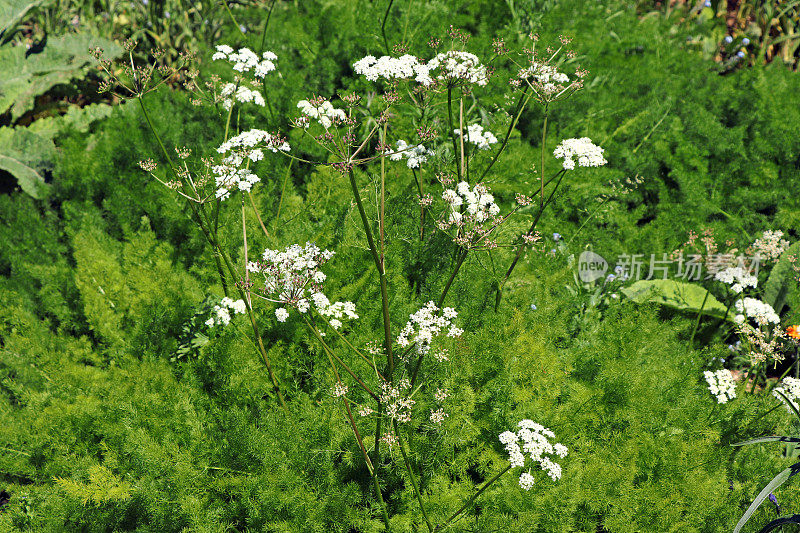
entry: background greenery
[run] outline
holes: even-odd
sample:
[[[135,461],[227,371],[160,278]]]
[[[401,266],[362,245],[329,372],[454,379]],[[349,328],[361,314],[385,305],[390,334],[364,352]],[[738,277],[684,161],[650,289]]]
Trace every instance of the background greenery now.
[[[541,229],[575,239],[555,255],[530,253],[513,278],[498,314],[494,313],[489,266],[470,258],[449,297],[467,331],[444,377],[453,393],[452,411],[441,431],[417,430],[413,462],[437,465],[436,475],[420,480],[435,515],[448,515],[504,458],[496,435],[523,417],[541,421],[571,448],[562,480],[522,492],[511,476],[482,496],[476,509],[453,529],[464,531],[723,531],[731,529],[760,488],[792,459],[772,445],[731,448],[729,444],[766,433],[787,431],[788,416],[771,398],[746,396],[719,407],[700,377],[713,359],[729,356],[723,339],[688,345],[694,318],[622,301],[599,307],[575,284],[565,256],[590,243],[600,254],[671,252],[684,242],[688,231],[712,227],[718,236],[749,243],[762,229],[783,229],[793,241],[800,237],[800,80],[778,62],[724,71],[686,39],[704,28],[648,14],[621,0],[461,1],[394,2],[385,30],[389,43],[407,42],[414,54],[426,55],[426,41],[454,25],[472,33],[469,50],[486,57],[496,36],[515,46],[532,30],[551,43],[562,33],[573,37],[579,64],[590,71],[586,88],[553,112],[548,144],[587,135],[606,150],[609,166],[595,173],[573,173]],[[202,338],[194,324],[222,293],[205,247],[181,206],[138,169],[137,162],[156,153],[153,139],[134,105],[99,100],[95,75],[84,64],[20,109],[1,109],[0,148],[39,174],[32,198],[13,169],[3,167],[0,212],[0,486],[0,531],[382,531],[366,471],[346,421],[329,395],[330,377],[317,367],[318,349],[298,324],[262,321],[268,348],[292,407],[290,419],[279,410],[243,323]],[[349,66],[367,53],[383,53],[382,23],[386,1],[276,1],[269,23],[266,46],[276,52],[282,77],[258,121],[285,125],[299,99],[362,87]],[[254,6],[152,1],[154,5],[131,2],[37,3],[1,38],[9,56],[59,34],[118,40],[132,34],[150,44],[196,48],[210,74],[207,49],[217,43],[257,45],[270,3]],[[363,345],[380,324],[370,260],[363,249],[348,192],[337,174],[295,165],[288,180],[279,220],[275,217],[286,168],[264,163],[255,196],[273,236],[250,244],[257,248],[311,240],[338,252],[327,271],[340,299],[353,299],[362,315],[350,335]],[[387,251],[396,325],[443,285],[448,258],[427,254],[397,238]],[[221,141],[221,123],[216,115],[190,105],[186,93],[168,88],[147,96],[166,142],[206,154]],[[492,184],[502,201],[534,185],[534,176],[517,162],[538,152],[541,115],[535,109],[524,115],[507,157],[496,165],[504,183]],[[385,496],[397,531],[412,531],[421,524],[407,479],[387,478]],[[391,187],[388,216],[401,236],[415,233],[408,209],[415,192],[401,180]],[[584,225],[611,181],[636,176],[644,182],[630,194],[610,201]],[[798,511],[798,490],[790,484],[777,494],[782,513]],[[751,532],[777,515],[768,503],[747,526]],[[90,112],[92,102],[105,110],[86,120],[68,118]],[[242,244],[232,237],[224,244],[237,256]],[[23,141],[42,147],[13,151]],[[481,105],[503,104],[489,95]]]

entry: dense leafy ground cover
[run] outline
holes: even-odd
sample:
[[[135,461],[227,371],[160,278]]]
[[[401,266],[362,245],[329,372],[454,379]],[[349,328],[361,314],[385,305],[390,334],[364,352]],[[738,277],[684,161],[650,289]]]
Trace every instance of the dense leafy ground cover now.
[[[522,490],[517,470],[489,485],[448,531],[731,531],[760,490],[797,455],[789,444],[730,445],[763,435],[797,433],[797,423],[768,390],[794,357],[789,339],[781,366],[762,365],[758,383],[738,383],[736,398],[722,405],[709,391],[702,372],[725,368],[746,373],[751,365],[746,353],[731,354],[739,335],[706,304],[679,309],[625,296],[621,280],[582,283],[576,276],[576,258],[588,246],[612,262],[621,254],[669,254],[704,230],[744,251],[766,230],[780,230],[791,244],[800,238],[800,78],[778,63],[726,70],[696,52],[686,37],[704,29],[641,13],[625,2],[399,2],[387,13],[385,2],[267,2],[264,6],[215,8],[207,39],[186,36],[178,45],[197,48],[202,76],[230,76],[230,67],[210,60],[215,44],[260,48],[267,13],[266,49],[276,53],[278,69],[268,79],[268,105],[236,113],[230,123],[235,132],[256,128],[284,132],[297,158],[322,160],[326,154],[290,127],[300,99],[358,93],[378,102],[377,90],[354,72],[353,63],[368,54],[383,55],[387,44],[407,43],[412,54],[430,58],[429,38],[446,35],[451,24],[473,35],[465,48],[488,61],[497,37],[516,50],[528,45],[531,31],[545,44],[570,34],[575,57],[568,61],[589,71],[584,88],[548,111],[547,155],[564,139],[588,137],[603,149],[608,165],[569,172],[537,226],[543,242],[525,251],[497,306],[496,291],[515,248],[468,254],[443,304],[457,310],[461,337],[446,340],[450,362],[432,366],[414,405],[415,417],[399,430],[402,440],[374,454],[376,423],[357,419],[358,439],[351,429],[325,349],[295,310],[281,323],[272,304],[254,300],[258,329],[287,406],[282,409],[247,317],[235,315],[227,327],[204,325],[224,295],[213,248],[193,222],[191,207],[141,170],[137,162],[152,156],[165,169],[153,129],[168,148],[187,146],[196,156],[212,156],[226,137],[226,112],[190,103],[193,97],[174,83],[144,95],[152,130],[135,98],[123,103],[94,93],[101,72],[48,90],[35,107],[3,114],[0,147],[47,179],[46,185],[3,165],[7,191],[0,200],[0,531],[384,531],[386,514],[392,531],[428,531],[423,507],[433,525],[442,524],[510,462],[498,436],[525,418],[546,425],[569,450],[557,482],[538,471],[533,489]],[[262,222],[247,214],[249,253],[309,241],[337,253],[324,267],[328,297],[354,303],[360,319],[346,323],[344,338],[358,348],[383,340],[382,294],[348,176],[332,168],[269,155],[255,167],[261,180],[251,192]],[[389,317],[396,336],[411,314],[442,293],[459,255],[452,242],[430,222],[421,244],[417,176],[402,162],[391,163],[384,199]],[[518,122],[487,183],[504,211],[518,193],[536,196],[544,108],[530,105]],[[108,24],[89,17],[98,7],[87,4],[78,14],[89,22],[71,33],[117,40],[123,14],[136,25],[159,19],[156,30],[136,36],[164,46],[181,31],[138,5],[122,3]],[[511,65],[497,60],[494,82],[468,103],[470,116],[502,137]],[[765,266],[753,296],[764,296],[768,271],[787,270],[771,281],[785,303],[779,310],[782,326],[800,323],[800,290],[788,258]],[[242,269],[245,256],[239,196],[233,196],[219,209],[220,250]],[[779,515],[797,513],[799,492],[791,480],[758,510],[743,531],[757,531]],[[37,113],[50,97],[80,104],[115,104],[88,118],[44,118]],[[381,162],[359,174],[367,218],[379,227]],[[325,338],[360,376],[373,371],[329,328]],[[171,18],[198,33],[195,8],[173,2]],[[449,390],[443,422],[430,421],[435,387]],[[418,124],[399,112],[389,131],[410,137]],[[524,233],[537,211],[530,207],[506,227]],[[458,157],[445,140],[434,164],[451,167]],[[360,447],[362,438],[376,467],[383,505]],[[703,282],[724,305],[733,299],[720,282]],[[354,402],[367,396],[348,380]],[[41,145],[41,157],[22,157]]]

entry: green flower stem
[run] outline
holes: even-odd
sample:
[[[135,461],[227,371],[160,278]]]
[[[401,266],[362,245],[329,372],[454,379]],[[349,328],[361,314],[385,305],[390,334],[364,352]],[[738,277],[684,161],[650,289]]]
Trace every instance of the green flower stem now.
[[[504,474],[511,469],[511,465],[509,465],[481,487],[476,494],[471,497],[468,501],[463,504],[461,508],[454,513],[445,523],[435,528],[435,531],[441,531],[448,527],[456,518],[470,507],[478,497]]]
[[[696,334],[698,330],[705,306],[707,302],[708,298],[710,294],[710,292],[707,288],[706,293],[697,316],[694,328],[693,329],[692,334],[690,338],[690,346],[692,346]]]
[[[520,118],[530,98],[527,92],[530,86],[526,85],[523,92],[518,101],[516,110],[503,141],[497,153],[493,156],[488,165],[481,175],[478,181],[482,181],[499,158],[505,149],[509,141],[510,137]]]
[[[394,0],[389,0],[388,4],[382,23],[381,27],[381,31],[383,39],[386,52],[387,55],[390,55],[390,49],[388,44],[388,40],[386,36],[385,28],[392,6]]]
[[[236,279],[236,273],[230,260],[220,246],[215,234],[210,231],[211,224],[204,209],[199,209],[190,200],[188,203],[201,230],[209,243],[215,250],[214,257],[221,280],[226,278],[220,262],[221,257],[232,279]],[[288,409],[273,371],[249,301],[246,297],[242,288],[237,286],[241,299],[245,302],[252,328],[257,341],[260,354],[266,366],[276,394],[283,409],[288,412]],[[173,175],[185,186],[184,182],[178,178],[170,157],[153,125],[143,101],[142,97],[138,97],[140,105],[147,122],[168,162]]]
[[[394,429],[399,441],[399,445],[406,468],[415,494],[428,529],[430,533],[433,533],[434,529],[426,511],[420,491],[406,452],[404,443],[396,420],[394,420],[393,423]]]
[[[330,323],[326,317],[317,312],[317,316],[321,319],[344,341],[346,345],[358,355],[375,371],[377,376],[381,379],[385,379],[378,370],[374,363],[368,358],[359,350],[349,342],[349,340],[337,329],[332,327]]]
[[[387,365],[386,376],[391,383],[394,370],[394,363],[392,347],[391,325],[390,320],[388,298],[388,284],[385,269],[384,262],[376,247],[372,232],[357,185],[354,172],[351,168],[348,173],[354,198],[362,221],[367,238],[368,244],[379,275],[381,294],[383,319],[384,325],[384,347],[387,357]]]
[[[544,186],[545,164],[546,137],[549,111],[548,103],[545,103],[544,110],[544,118],[542,130],[541,160],[540,171],[541,194],[540,199],[540,204],[542,211],[544,208]]]
[[[158,133],[153,124],[142,96],[137,98],[147,123],[157,142],[163,154],[166,159],[171,172],[176,180],[180,182],[185,187],[184,181],[180,179],[175,169],[172,161]],[[197,206],[191,201],[187,201],[191,209],[196,222],[209,243],[213,245],[213,241],[210,235],[209,229],[204,226],[203,221],[198,212]],[[224,294],[228,297],[228,287],[227,280],[218,255],[215,252],[214,258],[219,277],[223,287]]]
[[[453,148],[453,153],[456,164],[457,175],[460,176],[461,174],[461,170],[459,164],[458,152],[457,143],[453,126],[452,107],[452,87],[448,86],[447,100],[448,120],[448,125],[449,133],[451,137]]]
[[[526,244],[523,240],[518,246],[513,260],[501,282],[497,285],[496,294],[495,311],[498,311],[502,296],[502,291],[507,281],[510,277],[524,250]],[[566,171],[562,169],[557,175],[559,176],[554,188],[547,200],[541,206],[527,233],[532,233],[535,229],[545,209],[552,201],[557,191],[564,176],[566,175]],[[542,187],[544,184],[544,180],[542,180]]]
[[[452,284],[468,254],[468,249],[462,249],[459,254],[456,264],[448,280],[438,301],[437,307],[441,308],[445,300],[445,298]],[[424,356],[421,355],[417,358],[410,382],[412,390],[416,381]],[[409,353],[413,346],[413,344],[408,347],[404,353],[404,355]]]
[[[381,492],[376,470],[367,452],[360,434],[353,418],[349,403],[346,397],[341,397],[347,413],[348,419],[355,436],[358,443],[374,485],[377,497],[379,501],[384,520],[386,531],[390,531],[388,512]],[[304,315],[303,319],[307,326],[314,334],[322,346],[327,355],[335,377],[340,386],[342,385],[341,379],[332,358],[335,357],[332,351],[327,345],[317,329],[316,329]]]

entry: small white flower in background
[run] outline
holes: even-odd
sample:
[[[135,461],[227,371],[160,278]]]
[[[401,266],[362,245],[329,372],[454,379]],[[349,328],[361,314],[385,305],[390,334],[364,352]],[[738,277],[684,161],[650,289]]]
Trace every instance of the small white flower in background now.
[[[356,319],[355,304],[348,301],[344,302],[338,301],[332,303],[322,291],[322,285],[327,276],[318,269],[334,256],[334,252],[320,249],[311,243],[306,243],[305,247],[295,244],[288,247],[283,251],[267,249],[263,254],[261,261],[248,263],[247,268],[249,272],[262,274],[264,278],[264,286],[253,293],[263,299],[292,307],[301,313],[307,313],[312,303],[319,315],[332,318],[328,321],[334,329],[342,326],[341,319]],[[284,322],[288,317],[288,311],[284,308],[280,308],[275,311],[277,321]]]
[[[744,322],[745,317],[752,319],[760,325],[765,325],[769,323],[780,324],[780,318],[774,310],[769,304],[753,298],[745,298],[740,300],[736,301],[735,306],[739,314],[735,317],[735,321],[740,324]]]
[[[366,56],[353,64],[354,71],[358,74],[363,75],[370,81],[377,81],[380,77],[387,80],[404,79],[409,79],[413,77],[416,81],[426,86],[432,84],[433,80],[429,74],[430,68],[426,64],[419,61],[416,57],[407,54],[398,58],[394,58],[390,56],[383,56],[379,58],[370,55]]]
[[[588,167],[598,167],[606,164],[607,162],[603,155],[604,150],[593,144],[588,137],[581,138],[565,139],[558,145],[554,151],[554,155],[556,159],[563,159],[563,168],[567,170],[575,169],[576,161],[579,166]]]
[[[438,72],[436,79],[443,81],[449,84],[462,83],[467,83],[485,86],[488,82],[488,73],[486,67],[482,65],[479,58],[472,53],[460,51],[449,51],[438,54],[426,64],[431,74]]]
[[[528,491],[534,486],[535,480],[533,476],[528,472],[523,472],[520,476],[519,480],[519,484],[522,489]]]
[[[729,267],[717,272],[714,277],[714,279],[723,283],[730,285],[733,292],[738,294],[743,292],[746,287],[756,287],[758,282],[757,277],[750,274],[740,266],[735,267]]]
[[[315,119],[326,129],[331,127],[335,121],[343,121],[347,118],[343,109],[335,109],[329,100],[322,98],[310,100],[302,100],[298,102],[297,107],[309,119]]]
[[[438,425],[441,424],[448,415],[443,408],[440,408],[436,410],[431,410],[430,419],[431,422]]]
[[[373,413],[373,409],[371,407],[367,406],[362,406],[358,411],[358,412],[361,417],[365,417],[368,416]]]
[[[253,71],[254,77],[261,79],[268,73],[276,69],[274,62],[278,57],[272,52],[268,51],[263,53],[261,58],[248,48],[242,48],[236,53],[229,45],[220,45],[216,47],[217,52],[212,55],[212,60],[227,60],[233,64],[233,70],[243,73]]]
[[[721,369],[714,372],[705,370],[704,375],[705,379],[708,384],[709,391],[717,398],[719,404],[723,404],[736,397],[734,378],[729,369]]]
[[[284,322],[288,319],[289,315],[288,311],[284,308],[277,308],[275,311],[276,319],[280,322]]]
[[[785,377],[780,384],[773,389],[772,394],[783,403],[790,414],[794,413],[793,409],[790,407],[790,403],[795,409],[800,409],[798,402],[800,399],[800,379],[789,377]],[[787,398],[785,398],[777,393],[781,393]]]
[[[437,388],[437,389],[434,395],[435,400],[440,403],[444,402],[449,396],[449,391],[446,387],[445,389]]]
[[[345,396],[349,390],[348,386],[344,385],[341,383],[337,382],[333,389],[332,393],[335,398],[339,398]]]
[[[437,336],[445,332],[448,337],[459,337],[464,331],[456,326],[451,322],[457,315],[456,310],[446,307],[438,314],[439,309],[432,300],[415,313],[410,315],[410,319],[398,336],[397,341],[400,346],[406,347],[412,344],[416,344],[416,350],[419,355],[425,355],[430,351],[432,340]],[[408,361],[408,355],[403,359]]]
[[[212,327],[219,325],[227,326],[231,320],[231,310],[235,314],[244,314],[247,309],[245,302],[240,299],[235,301],[227,297],[223,297],[219,304],[214,306],[211,317],[205,322],[207,326]]]
[[[532,468],[537,466],[551,478],[555,481],[561,478],[562,472],[561,466],[550,457],[554,455],[561,458],[566,457],[568,451],[567,447],[560,443],[551,443],[549,439],[555,438],[554,433],[549,429],[526,418],[518,423],[518,432],[506,431],[499,435],[499,439],[508,454],[512,468],[520,468],[525,466],[527,453],[533,463]],[[535,480],[529,470],[520,475],[520,486],[525,490],[531,490]]]
[[[409,379],[403,378],[394,385],[388,382],[383,382],[381,394],[379,396],[381,403],[385,404],[385,412],[387,416],[401,423],[409,422],[411,419],[411,411],[416,402],[407,395],[411,385]]]
[[[769,230],[763,232],[762,236],[753,243],[752,248],[759,256],[767,261],[772,261],[777,260],[788,247],[790,243],[782,238],[784,234],[779,230],[773,231]]]
[[[396,144],[396,150],[387,152],[389,159],[393,161],[398,161],[403,157],[407,157],[407,166],[411,169],[419,168],[421,164],[425,163],[429,157],[434,155],[435,152],[426,148],[421,144],[412,147],[404,140],[398,140]]]
[[[479,150],[486,150],[490,149],[490,145],[498,142],[498,139],[488,130],[484,131],[483,127],[478,124],[474,124],[467,127],[467,135],[465,140],[470,143],[475,145]],[[459,137],[461,136],[461,129],[455,129],[454,134]]]

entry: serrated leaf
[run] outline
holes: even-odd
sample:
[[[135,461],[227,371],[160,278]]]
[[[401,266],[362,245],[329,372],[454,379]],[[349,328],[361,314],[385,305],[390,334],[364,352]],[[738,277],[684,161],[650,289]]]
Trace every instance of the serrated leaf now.
[[[790,258],[796,258],[800,257],[800,241],[795,243],[786,250],[784,252],[775,266],[772,270],[764,287],[764,295],[763,300],[772,306],[776,313],[780,313],[787,300],[790,291],[797,290],[797,282],[795,281],[796,271],[794,270],[795,262],[790,261]]]
[[[769,482],[761,491],[746,511],[735,527],[733,533],[738,533],[747,522],[761,504],[773,491],[784,483],[789,479],[800,471],[800,463],[796,463],[782,471]]]
[[[0,47],[0,72],[9,73],[0,78],[0,114],[10,110],[12,122],[33,107],[35,97],[45,92],[57,84],[66,83],[75,78],[83,75],[85,67],[91,64],[95,61],[89,53],[90,48],[98,47],[104,49],[106,57],[117,57],[121,52],[119,45],[105,39],[83,34],[75,34],[50,38],[43,51],[26,57],[25,47],[8,45]]]
[[[91,104],[84,107],[70,106],[64,115],[48,117],[36,120],[28,128],[28,130],[48,139],[52,139],[57,135],[71,127],[80,132],[88,132],[92,122],[109,116],[113,111],[114,107],[106,104]]]
[[[30,10],[42,6],[48,0],[5,0],[0,3],[0,40],[4,40],[8,38],[7,32],[15,27],[25,16]]]
[[[630,299],[638,303],[652,302],[679,310],[697,313],[702,307],[704,315],[722,318],[726,317],[726,307],[703,287],[698,284],[659,279],[660,280],[640,280],[627,287],[621,288],[621,292]],[[728,316],[729,321],[732,316]]]

